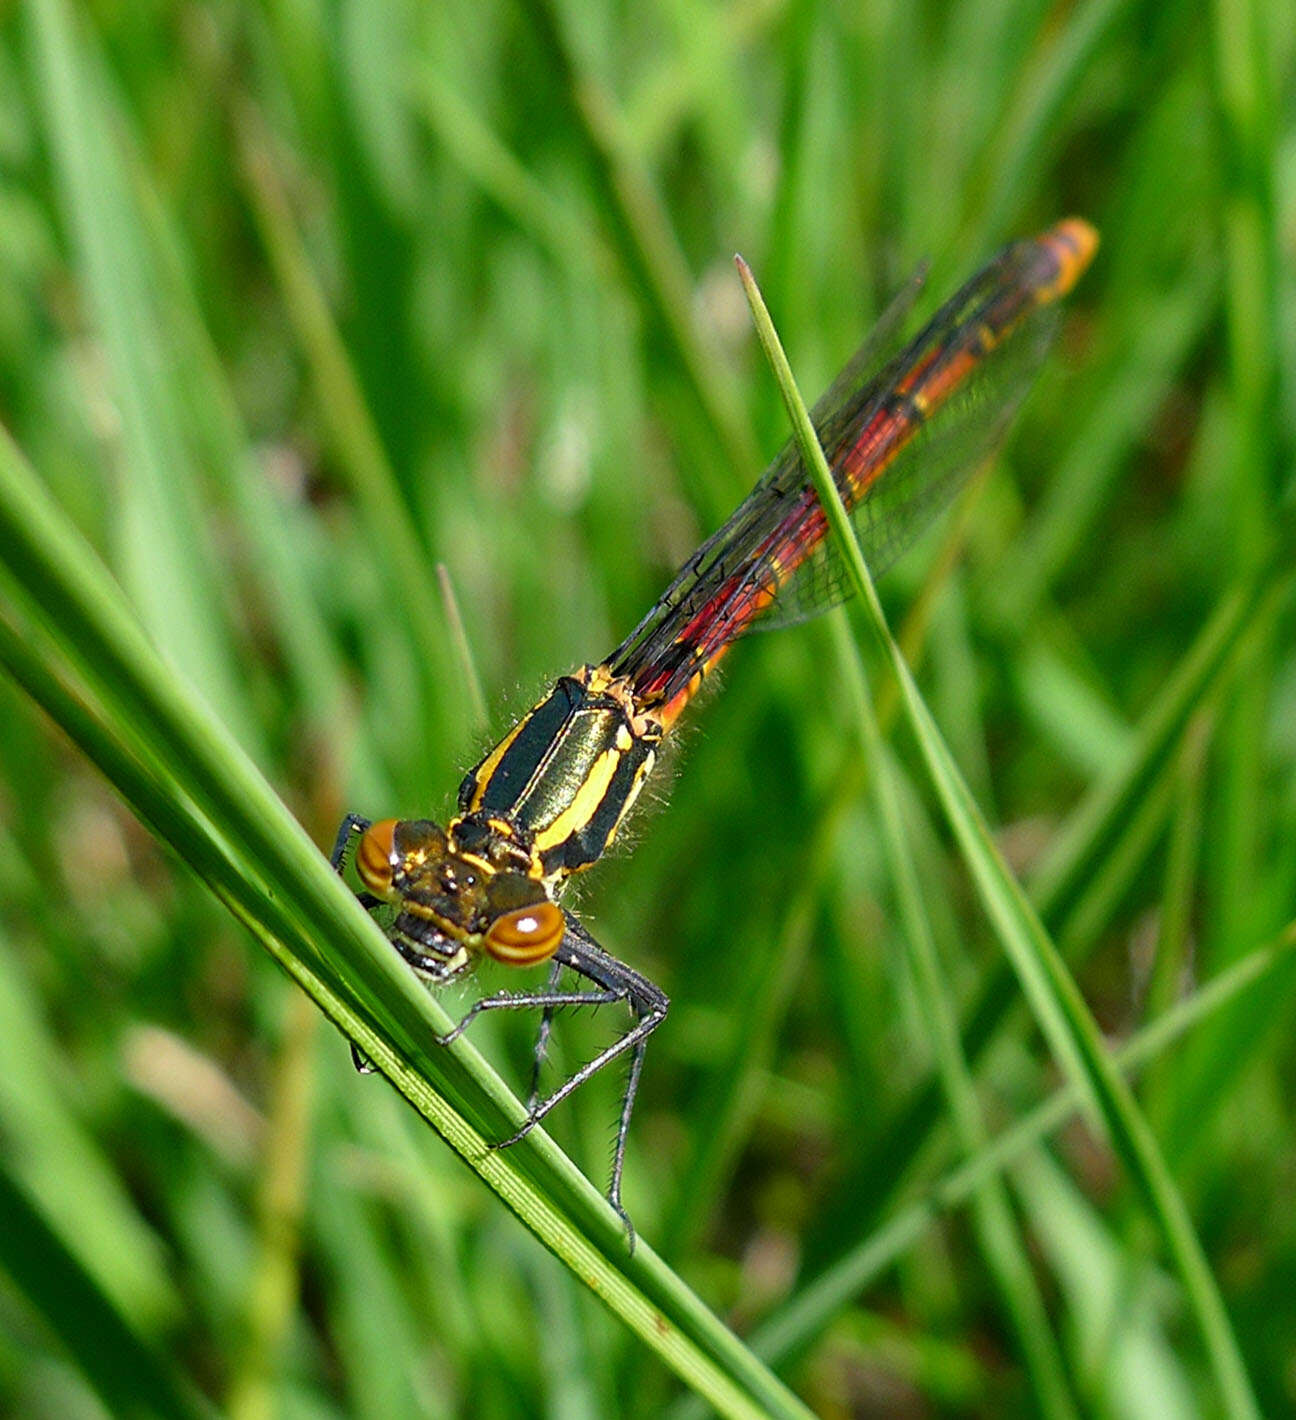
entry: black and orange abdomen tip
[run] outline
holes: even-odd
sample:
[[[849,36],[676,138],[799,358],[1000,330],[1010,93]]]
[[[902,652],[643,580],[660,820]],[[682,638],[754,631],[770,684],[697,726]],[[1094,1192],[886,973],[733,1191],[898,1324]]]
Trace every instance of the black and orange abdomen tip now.
[[[1100,240],[1098,230],[1085,219],[1073,216],[1060,221],[1041,235],[1040,243],[1049,249],[1057,263],[1057,277],[1050,289],[1050,297],[1064,295],[1071,290],[1092,261]]]
[[[394,848],[394,831],[398,820],[388,819],[372,824],[361,837],[356,854],[356,870],[366,887],[378,896],[384,896],[391,890],[393,872],[392,859]]]

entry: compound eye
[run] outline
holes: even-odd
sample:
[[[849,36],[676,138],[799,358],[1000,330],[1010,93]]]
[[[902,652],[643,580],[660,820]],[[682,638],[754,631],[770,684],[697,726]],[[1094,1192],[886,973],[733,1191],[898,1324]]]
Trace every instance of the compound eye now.
[[[491,957],[507,964],[523,966],[542,962],[554,954],[562,940],[566,926],[563,912],[554,902],[542,901],[501,915],[492,922],[483,939],[485,949]]]
[[[385,897],[391,890],[393,873],[394,833],[398,820],[388,819],[373,824],[364,833],[359,843],[356,856],[356,870],[362,881],[369,890],[379,897]]]

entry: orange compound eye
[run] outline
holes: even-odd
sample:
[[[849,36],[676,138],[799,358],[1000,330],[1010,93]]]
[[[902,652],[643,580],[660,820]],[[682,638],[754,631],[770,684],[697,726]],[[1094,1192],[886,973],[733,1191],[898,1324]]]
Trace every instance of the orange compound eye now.
[[[391,889],[393,873],[394,831],[398,821],[393,818],[375,823],[368,828],[360,839],[356,855],[356,869],[365,886],[377,896],[385,896]]]
[[[521,966],[539,963],[551,957],[561,943],[565,930],[565,919],[562,910],[553,902],[544,902],[516,909],[497,917],[484,935],[483,941],[486,950],[491,957],[507,964]]]

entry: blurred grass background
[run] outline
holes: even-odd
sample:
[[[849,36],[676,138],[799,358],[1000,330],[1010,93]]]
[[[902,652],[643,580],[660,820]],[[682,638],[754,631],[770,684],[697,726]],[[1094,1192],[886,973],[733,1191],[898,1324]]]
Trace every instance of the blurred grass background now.
[[[883,594],[959,763],[1114,1042],[1187,1011],[1193,1030],[1155,1055],[1139,1091],[1212,1263],[1264,1414],[1296,1407],[1292,973],[1284,951],[1256,955],[1296,914],[1296,674],[1292,608],[1267,540],[1292,492],[1296,134],[1296,15],[1291,4],[907,3],[591,6],[512,3],[31,4],[0,15],[0,416],[66,508],[111,564],[159,646],[195,682],[323,845],[343,812],[446,816],[463,767],[561,671],[610,649],[751,483],[787,430],[728,259],[739,248],[755,267],[805,393],[817,394],[921,256],[938,298],[1000,244],[1075,210],[1102,228],[1104,248],[1070,305],[1057,351],[990,478],[885,580]],[[0,1409],[27,1417],[168,1413],[198,1394],[239,1416],[661,1415],[678,1389],[380,1083],[353,1075],[345,1046],[8,681],[0,684],[0,1185],[9,1238],[0,1261]],[[825,1415],[1211,1415],[1219,1403],[1174,1277],[1113,1155],[1076,1122],[1007,1158],[1008,1207],[1061,1361],[1059,1391],[1044,1389],[965,1195],[941,1184],[966,1150],[932,1087],[933,1053],[906,960],[837,641],[819,623],[744,645],[686,731],[668,807],[637,821],[628,849],[590,874],[579,903],[599,938],[667,988],[674,1010],[652,1043],[628,1158],[626,1201],[642,1233],[739,1331],[756,1336],[811,1407]],[[1023,1121],[1059,1082],[1019,1006],[988,1031],[1002,959],[903,734],[901,807],[954,1011],[979,1020],[977,1097],[992,1135]],[[600,1078],[552,1118],[553,1132],[602,1186],[619,1081]],[[118,1374],[96,1296],[154,1347],[159,1375]],[[529,1032],[483,1021],[482,1045],[524,1084]],[[444,563],[489,708],[482,724],[436,567]],[[1146,749],[1168,695],[1213,647],[1221,642],[1154,754]],[[585,1016],[560,1032],[569,1064],[604,1036]],[[1225,1002],[1201,993],[1232,970],[1254,983]],[[1105,819],[1101,795],[1133,763],[1142,771]],[[86,1362],[84,1331],[106,1337],[99,1366]]]

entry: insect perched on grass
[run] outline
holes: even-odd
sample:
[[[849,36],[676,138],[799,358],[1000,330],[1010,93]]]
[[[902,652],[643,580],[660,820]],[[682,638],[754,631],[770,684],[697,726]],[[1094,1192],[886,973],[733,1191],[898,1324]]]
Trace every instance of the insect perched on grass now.
[[[659,746],[703,681],[737,637],[753,626],[799,620],[839,600],[846,593],[825,517],[794,445],[788,443],[730,519],[688,559],[664,594],[610,657],[566,676],[463,778],[457,815],[444,827],[425,820],[368,820],[350,814],[341,826],[331,861],[340,871],[357,834],[356,866],[366,907],[395,906],[388,936],[405,961],[434,984],[466,974],[483,955],[517,967],[553,963],[545,990],[496,994],[477,1001],[441,1043],[450,1043],[484,1010],[529,1007],[541,1009],[527,1119],[504,1146],[522,1138],[550,1109],[602,1067],[628,1052],[630,1067],[618,1123],[608,1199],[628,1225],[620,1197],[625,1146],[648,1036],[665,1019],[669,1000],[654,983],[604,950],[558,901],[570,877],[596,862],[613,840],[653,769]],[[1056,324],[1056,301],[1069,291],[1092,258],[1098,234],[1074,217],[1001,251],[894,354],[886,354],[922,285],[918,275],[891,304],[873,334],[812,412],[813,423],[874,573],[893,561],[993,447],[1031,382]],[[538,1083],[555,1010],[564,1005],[626,1003],[634,1019],[627,1031],[542,1100]],[[564,967],[581,983],[563,988]]]

